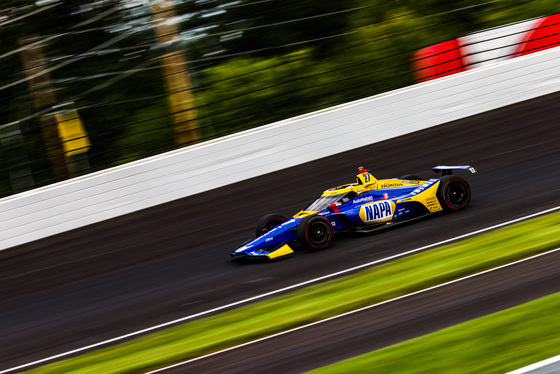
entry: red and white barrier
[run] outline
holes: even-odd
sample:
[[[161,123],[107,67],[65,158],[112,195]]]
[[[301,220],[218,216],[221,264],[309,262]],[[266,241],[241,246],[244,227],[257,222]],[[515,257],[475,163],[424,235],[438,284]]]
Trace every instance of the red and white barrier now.
[[[529,20],[487,30],[471,34],[455,39],[436,44],[422,49],[414,54],[413,65],[416,80],[422,82],[454,74],[475,68],[540,51],[560,45],[560,13],[548,16]]]

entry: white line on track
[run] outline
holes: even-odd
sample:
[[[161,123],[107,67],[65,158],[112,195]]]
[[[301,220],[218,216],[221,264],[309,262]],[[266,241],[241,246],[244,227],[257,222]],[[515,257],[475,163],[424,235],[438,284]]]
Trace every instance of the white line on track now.
[[[552,250],[545,252],[526,258],[477,273],[473,274],[414,292],[354,310],[298,327],[268,336],[235,346],[201,356],[182,362],[148,372],[145,374],[151,374],[160,372],[206,358],[222,353],[246,346],[274,338],[326,322],[351,315],[369,309],[420,294],[453,284],[488,273],[537,258],[560,251],[560,247]]]
[[[190,315],[171,321],[147,328],[72,350],[0,371],[0,374],[7,373],[61,358],[103,346],[169,326],[216,312],[227,309],[284,292],[345,274],[398,258],[403,257],[435,247],[476,235],[502,227],[510,225],[542,215],[547,214],[560,209],[560,205],[549,209],[495,225],[424,246],[398,254],[373,261],[340,271],[289,286],[245,299],[198,313]]]
[[[553,357],[527,366],[507,373],[508,374],[524,374],[539,370],[540,369],[544,369],[541,371],[538,372],[544,374],[548,373],[552,374],[559,371],[552,371],[560,369],[560,355],[557,356]],[[551,366],[548,369],[547,366]]]

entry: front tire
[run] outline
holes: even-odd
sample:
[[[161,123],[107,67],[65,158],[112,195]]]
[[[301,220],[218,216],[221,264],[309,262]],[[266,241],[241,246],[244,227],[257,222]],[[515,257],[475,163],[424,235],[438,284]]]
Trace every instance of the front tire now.
[[[308,216],[303,218],[299,224],[297,230],[297,237],[299,242],[305,247],[313,249],[323,249],[329,246],[334,236],[334,230],[329,220],[322,216]]]
[[[256,238],[266,233],[275,227],[281,224],[287,220],[284,216],[277,214],[267,214],[260,219],[257,224],[256,229]]]
[[[447,176],[440,177],[440,184],[437,193],[437,197],[444,211],[456,211],[464,208],[469,204],[471,195],[470,187],[466,180],[456,176],[451,175]]]

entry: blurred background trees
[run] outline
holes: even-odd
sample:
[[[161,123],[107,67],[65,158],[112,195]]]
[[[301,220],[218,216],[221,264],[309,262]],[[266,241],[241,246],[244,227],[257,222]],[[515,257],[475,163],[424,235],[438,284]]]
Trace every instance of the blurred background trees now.
[[[410,60],[414,52],[423,47],[483,29],[557,12],[556,0],[456,0],[323,1],[267,0],[178,0],[167,4],[173,11],[157,10],[153,3],[164,0],[10,0],[0,5],[0,133],[0,197],[78,175],[99,170],[195,143],[413,84]],[[78,144],[60,135],[64,129],[87,141]],[[175,70],[162,68],[162,55],[172,59]],[[164,28],[155,27],[157,18]],[[191,131],[190,138],[180,135]]]

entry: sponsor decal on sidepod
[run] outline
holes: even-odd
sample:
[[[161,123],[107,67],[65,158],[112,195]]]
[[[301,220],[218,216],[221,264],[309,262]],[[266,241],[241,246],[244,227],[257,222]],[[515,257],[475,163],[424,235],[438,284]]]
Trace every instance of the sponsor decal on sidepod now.
[[[371,196],[365,196],[367,197],[363,197],[355,199],[352,202],[352,204],[364,203],[365,202],[372,201],[373,199],[373,197]]]
[[[370,222],[377,221],[389,218],[393,216],[394,203],[390,201],[382,201],[371,204],[365,205],[361,208],[359,216],[365,222]]]

